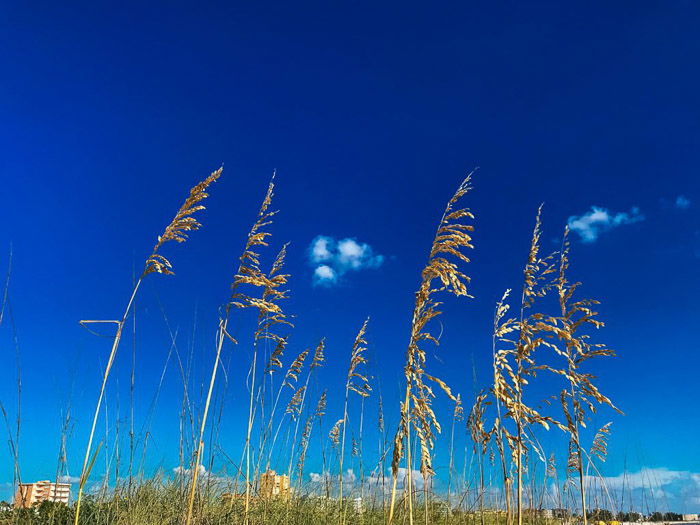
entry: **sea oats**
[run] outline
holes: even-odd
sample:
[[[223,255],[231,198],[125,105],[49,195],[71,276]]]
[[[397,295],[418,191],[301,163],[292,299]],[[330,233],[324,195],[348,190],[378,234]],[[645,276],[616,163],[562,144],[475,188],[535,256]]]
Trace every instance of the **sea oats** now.
[[[434,298],[435,294],[443,291],[459,296],[468,296],[467,285],[470,278],[459,269],[459,263],[468,263],[469,259],[462,250],[473,247],[471,236],[474,227],[464,221],[474,219],[473,215],[467,208],[457,208],[458,202],[471,190],[471,174],[466,177],[448,203],[439,224],[430,249],[428,261],[421,274],[422,279],[416,297],[404,372],[406,383],[405,399],[401,405],[401,421],[395,437],[392,465],[393,484],[389,520],[391,524],[393,517],[399,462],[404,450],[402,443],[405,438],[410,443],[411,426],[416,430],[420,446],[420,471],[425,479],[433,475],[431,452],[435,434],[440,432],[440,426],[432,408],[433,391],[429,383],[433,383],[440,387],[451,399],[455,400],[448,386],[440,379],[426,373],[426,352],[422,345],[425,340],[439,345],[439,340],[430,330],[428,324],[439,316],[441,303]],[[408,484],[411,488],[410,446],[405,449],[407,453]],[[408,494],[409,522],[413,522],[412,498],[410,490]]]

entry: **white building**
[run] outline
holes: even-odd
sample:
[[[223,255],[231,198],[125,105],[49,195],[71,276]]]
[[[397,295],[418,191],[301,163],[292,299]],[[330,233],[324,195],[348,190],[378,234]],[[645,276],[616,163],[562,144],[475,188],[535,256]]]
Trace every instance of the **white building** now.
[[[14,507],[25,508],[31,507],[33,504],[47,501],[58,502],[68,504],[70,497],[70,491],[71,485],[66,483],[53,483],[47,480],[31,483],[23,483],[19,484],[14,501]]]

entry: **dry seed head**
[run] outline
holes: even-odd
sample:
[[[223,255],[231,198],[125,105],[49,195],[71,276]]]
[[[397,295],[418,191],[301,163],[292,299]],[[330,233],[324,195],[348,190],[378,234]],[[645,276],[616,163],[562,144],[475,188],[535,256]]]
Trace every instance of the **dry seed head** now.
[[[171,263],[163,256],[158,253],[162,245],[168,241],[183,242],[187,240],[189,232],[199,229],[201,225],[194,217],[195,212],[205,209],[201,202],[208,197],[207,189],[209,185],[218,179],[223,171],[223,167],[212,173],[205,179],[192,188],[189,195],[161,236],[159,236],[150,256],[146,261],[143,276],[152,273],[173,274]]]
[[[457,421],[462,420],[464,415],[464,408],[463,408],[460,394],[459,393],[456,397],[455,406],[454,410],[453,415],[454,420]]]
[[[281,310],[273,301],[265,299],[265,291],[262,299],[255,299],[249,294],[237,292],[241,285],[248,285],[265,290],[278,287],[284,284],[287,276],[282,277],[283,282],[273,281],[260,270],[260,256],[256,249],[260,246],[264,247],[268,246],[267,239],[272,233],[265,231],[265,227],[271,224],[271,219],[277,211],[269,211],[274,192],[274,172],[262,203],[256,220],[248,234],[244,250],[239,259],[239,267],[233,279],[231,286],[231,296],[227,308],[234,306],[241,308],[254,307],[259,309],[261,317],[268,315],[281,315]],[[283,261],[286,250],[286,244],[278,256],[275,262],[279,260]],[[276,268],[275,263],[272,268]]]
[[[269,211],[274,193],[274,182],[275,174],[274,172],[272,178],[268,186],[267,192],[259,210],[258,217],[248,235],[245,249],[240,258],[241,268],[250,268],[259,270],[259,254],[253,249],[257,246],[269,246],[266,240],[271,233],[264,231],[264,227],[271,224],[271,218],[278,212],[274,211]],[[234,278],[234,289],[236,280]]]
[[[319,418],[324,415],[326,406],[326,397],[327,391],[324,391],[321,395],[318,401],[314,412],[308,416],[303,431],[301,441],[301,449],[299,459],[297,463],[297,470],[301,475],[304,465],[310,437],[313,425],[314,418]]]
[[[287,252],[288,242],[282,246],[275,259],[268,275],[268,280],[263,292],[263,299],[272,302],[288,298],[288,291],[280,288],[287,284],[290,274],[281,273],[283,269]]]
[[[392,464],[391,462],[392,473],[395,478],[398,474],[398,470],[400,465],[400,461],[403,456],[404,440],[408,434],[408,429],[409,421],[405,403],[401,402],[400,421],[393,441]]]
[[[324,390],[320,397],[314,412],[315,417],[320,418],[325,414],[326,407],[327,403],[326,399],[327,397],[327,390]]]
[[[348,390],[353,391],[363,397],[369,397],[371,390],[368,378],[364,375],[358,372],[358,367],[363,364],[367,364],[367,359],[363,356],[367,348],[367,342],[364,338],[369,320],[368,317],[361,327],[357,335],[353,344],[350,363],[347,376],[346,387]]]
[[[306,349],[299,354],[291,364],[287,371],[285,375],[284,384],[293,388],[293,383],[297,381],[298,377],[301,372],[304,362],[310,350]]]
[[[560,342],[561,346],[551,343],[547,345],[564,361],[561,368],[549,367],[542,367],[563,377],[569,382],[569,387],[561,392],[560,397],[561,406],[566,422],[565,430],[579,449],[578,425],[585,427],[586,412],[595,413],[598,405],[605,404],[619,412],[610,399],[603,395],[593,383],[594,375],[580,371],[581,365],[590,359],[597,357],[613,356],[614,352],[604,345],[591,343],[589,335],[583,331],[587,326],[596,329],[604,325],[597,318],[597,313],[591,308],[599,302],[591,299],[574,299],[574,294],[581,283],[570,283],[566,275],[570,265],[569,259],[570,245],[568,238],[569,231],[566,227],[559,257],[559,269],[553,285],[558,294],[560,313],[559,317],[545,318],[537,324],[539,329],[550,334]],[[601,429],[595,437],[592,453],[598,453],[603,461],[607,451],[606,435],[609,430],[609,424]],[[580,461],[580,458],[573,457],[572,461]]]
[[[485,425],[485,416],[486,406],[488,405],[486,393],[482,391],[477,396],[474,404],[467,419],[467,426],[471,434],[474,445],[475,452],[479,449],[485,454],[491,436],[491,432],[486,430]]]
[[[408,399],[413,408],[402,403],[402,420],[394,440],[392,471],[396,477],[399,462],[403,454],[403,440],[410,424],[414,425],[421,447],[421,471],[425,477],[432,475],[431,453],[435,432],[440,433],[440,426],[431,407],[434,394],[426,380],[438,385],[452,400],[456,401],[449,388],[443,381],[426,373],[426,352],[421,346],[423,341],[430,341],[437,345],[440,341],[429,331],[428,324],[442,313],[438,308],[442,305],[432,296],[437,292],[445,291],[458,296],[468,296],[467,285],[470,278],[459,269],[458,263],[468,263],[469,259],[462,250],[473,247],[471,240],[472,225],[464,221],[475,217],[467,208],[456,209],[457,204],[471,188],[471,174],[464,180],[448,203],[437,229],[431,248],[428,262],[422,272],[421,284],[417,292],[405,369]]]
[[[325,348],[325,338],[322,338],[319,342],[314,352],[313,358],[310,367],[311,370],[319,366],[322,366],[325,360],[324,350]]]
[[[276,346],[272,353],[268,362],[265,369],[265,373],[273,374],[276,369],[281,369],[283,365],[281,359],[282,359],[287,342],[288,337],[283,337],[278,339]]]
[[[557,477],[556,476],[556,466],[555,457],[554,453],[551,453],[551,454],[548,461],[547,460],[546,471],[546,477],[553,478]]]
[[[609,438],[610,434],[610,427],[613,422],[609,422],[598,430],[594,438],[593,443],[591,450],[591,455],[597,457],[600,461],[605,462],[607,455],[607,442]]]
[[[303,396],[306,386],[300,386],[295,392],[295,393],[289,402],[286,408],[285,413],[291,415],[294,420],[300,415]]]
[[[385,428],[384,423],[383,398],[382,400],[381,393],[380,395],[378,405],[378,427],[380,434],[383,434]]]
[[[266,339],[276,340],[280,337],[271,330],[277,325],[285,325],[292,327],[292,323],[288,321],[285,313],[278,303],[283,300],[288,298],[288,291],[282,288],[287,282],[289,275],[281,273],[286,255],[286,243],[279,252],[268,275],[261,272],[256,268],[246,268],[241,274],[237,275],[236,285],[245,284],[262,288],[262,293],[259,299],[243,293],[235,293],[232,298],[232,304],[240,308],[254,307],[258,309],[258,326],[255,333],[255,340]]]
[[[509,308],[507,301],[509,289],[497,304],[494,320],[494,385],[492,391],[497,402],[505,407],[506,411],[503,417],[512,419],[520,428],[533,424],[538,424],[548,430],[551,424],[566,430],[564,425],[528,406],[523,401],[523,391],[531,378],[536,376],[537,371],[551,369],[545,365],[539,365],[535,362],[534,353],[541,346],[553,346],[546,336],[552,325],[551,318],[539,313],[526,314],[526,310],[533,307],[537,299],[545,296],[552,287],[550,275],[556,273],[552,255],[544,258],[540,258],[541,220],[541,205],[537,213],[527,261],[524,270],[524,280],[521,304],[521,318],[519,322],[511,318],[505,319]],[[516,454],[512,447],[517,446],[519,451],[525,452],[531,444],[526,435],[519,434],[516,438],[508,435],[508,441],[512,453]],[[517,340],[509,339],[508,334],[518,331]],[[532,447],[536,452],[541,453],[537,447]]]
[[[569,446],[567,462],[567,471],[568,475],[572,475],[576,474],[581,466],[581,460],[580,455],[578,451],[579,448],[572,437],[569,442]]]
[[[334,447],[338,447],[340,444],[340,428],[344,421],[342,417],[334,424],[329,433],[329,437]]]

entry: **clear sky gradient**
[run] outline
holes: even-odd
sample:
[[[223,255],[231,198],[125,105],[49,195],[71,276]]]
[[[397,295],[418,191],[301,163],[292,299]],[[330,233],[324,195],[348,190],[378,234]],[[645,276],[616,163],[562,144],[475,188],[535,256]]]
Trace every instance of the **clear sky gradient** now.
[[[170,470],[177,465],[179,408],[182,388],[176,363],[170,360],[154,411],[149,410],[171,345],[163,311],[185,358],[192,348],[194,401],[213,362],[217,307],[225,300],[238,256],[273,169],[277,170],[276,220],[271,252],[288,240],[292,296],[285,308],[297,316],[288,356],[326,336],[328,361],[313,392],[331,386],[326,428],[342,415],[340,388],[354,334],[369,315],[370,372],[384,395],[389,428],[393,428],[415,288],[443,205],[468,171],[479,167],[466,203],[476,215],[475,249],[468,267],[474,300],[447,301],[442,346],[430,356],[432,370],[469,401],[489,380],[491,320],[494,304],[506,288],[518,288],[537,206],[544,202],[544,248],[555,250],[567,220],[573,226],[572,273],[585,283],[581,292],[601,300],[600,315],[607,325],[596,337],[617,350],[619,357],[595,365],[600,385],[627,415],[602,411],[592,426],[614,421],[606,476],[643,470],[668,492],[669,507],[691,509],[700,504],[699,412],[697,405],[700,236],[700,38],[700,3],[682,2],[475,2],[454,4],[286,2],[193,5],[6,3],[0,11],[0,173],[4,198],[0,223],[0,268],[3,274],[13,250],[10,304],[0,329],[0,397],[12,425],[17,412],[15,327],[22,372],[22,478],[53,478],[60,444],[61,412],[70,409],[69,473],[77,476],[110,339],[96,337],[79,326],[79,319],[118,319],[129,296],[133,269],[141,267],[153,244],[193,184],[223,164],[225,170],[200,218],[205,226],[184,245],[166,247],[177,276],[150,276],[136,304],[136,426],[151,429],[145,468]],[[235,457],[239,454],[245,410],[243,381],[250,351],[241,346],[224,350],[230,366],[221,442]],[[128,413],[132,336],[125,338],[109,385],[107,425],[113,441],[117,419],[124,439]],[[5,446],[0,449],[0,497],[8,498],[12,460]],[[331,255],[312,257],[319,235]],[[436,463],[444,473],[445,454],[443,442],[437,448]],[[451,408],[440,398],[440,417],[447,421]],[[102,456],[94,470],[98,479],[106,467]],[[320,469],[316,456],[307,470]],[[551,444],[565,439],[551,432]]]

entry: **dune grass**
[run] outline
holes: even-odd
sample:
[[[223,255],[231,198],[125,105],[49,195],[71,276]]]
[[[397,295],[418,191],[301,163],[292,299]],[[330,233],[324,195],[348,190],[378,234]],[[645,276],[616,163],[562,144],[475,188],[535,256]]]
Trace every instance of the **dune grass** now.
[[[393,436],[386,433],[381,386],[367,371],[371,341],[366,318],[350,348],[346,381],[336,389],[343,394],[343,407],[328,407],[328,385],[320,385],[313,371],[325,363],[326,339],[293,355],[281,379],[287,345],[294,328],[283,305],[289,294],[284,267],[288,244],[282,244],[265,271],[266,250],[272,242],[274,174],[239,257],[228,297],[219,310],[210,374],[200,387],[203,406],[195,408],[189,388],[190,366],[176,352],[183,384],[179,475],[144,478],[134,463],[134,410],[131,406],[128,476],[87,492],[87,482],[98,455],[106,452],[109,435],[93,448],[113,363],[142,281],[149,273],[173,274],[172,265],[159,251],[167,241],[184,242],[188,233],[201,227],[193,214],[202,210],[207,188],[221,176],[221,168],[195,186],[154,247],[132,289],[123,315],[116,321],[82,321],[86,325],[109,322],[116,327],[86,445],[76,501],[68,506],[46,502],[33,509],[0,510],[0,524],[39,523],[66,524],[166,524],[373,523],[532,524],[549,522],[538,514],[553,483],[559,488],[557,505],[581,510],[585,524],[590,497],[584,472],[596,473],[607,452],[610,423],[599,430],[588,449],[579,430],[600,406],[616,407],[595,387],[589,367],[600,358],[615,355],[608,347],[590,341],[594,331],[604,326],[593,309],[597,301],[573,297],[581,284],[569,282],[570,248],[566,230],[560,252],[541,255],[542,220],[539,209],[524,269],[522,291],[516,317],[510,317],[510,289],[496,305],[492,336],[493,380],[475,395],[468,418],[464,418],[463,397],[430,372],[428,344],[433,352],[445,327],[439,321],[445,295],[469,298],[466,249],[471,249],[475,216],[460,204],[471,190],[471,173],[457,188],[440,219],[416,293],[406,355],[402,400],[392,413],[398,422]],[[211,418],[219,373],[226,373],[226,389],[232,380],[245,383],[247,416],[238,463],[215,440],[225,412],[221,401],[217,418]],[[452,415],[447,462],[447,491],[434,490],[433,448],[442,431],[435,408],[436,401],[449,404]],[[276,460],[290,478],[290,497],[262,497],[259,478]],[[556,431],[569,449],[560,481],[554,456],[540,447],[537,434]],[[366,402],[375,390],[379,408],[376,421],[378,440],[376,455],[365,452],[362,432],[372,421],[365,411]],[[245,364],[231,329],[245,311],[256,312]],[[455,434],[462,432],[472,439],[471,463],[477,466],[467,474],[467,452],[461,475],[456,466]],[[206,435],[209,439],[209,468],[216,453],[234,468],[234,474],[216,478],[203,466]],[[304,465],[311,448],[322,457],[322,480],[304,480]],[[560,401],[536,407],[528,394],[534,382]],[[234,355],[245,374],[234,377],[223,363],[224,353]],[[71,415],[63,424],[58,473],[65,472],[65,445]],[[359,480],[344,481],[347,463],[359,465]],[[19,442],[19,428],[13,433],[3,406],[11,445]],[[535,463],[542,457],[551,457],[538,474]],[[14,462],[18,480],[20,459],[15,447]],[[324,428],[325,418],[332,411],[334,424]],[[113,453],[119,458],[119,438],[116,434]],[[387,459],[390,463],[391,479],[385,477]],[[307,404],[312,384],[317,394]],[[242,315],[239,332],[245,328]]]

